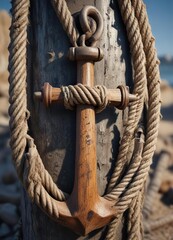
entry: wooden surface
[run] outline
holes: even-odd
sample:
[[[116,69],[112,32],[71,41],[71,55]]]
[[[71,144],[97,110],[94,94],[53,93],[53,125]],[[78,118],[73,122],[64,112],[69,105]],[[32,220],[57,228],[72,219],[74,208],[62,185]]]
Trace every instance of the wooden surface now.
[[[31,112],[30,124],[31,132],[34,138],[45,166],[55,181],[62,190],[71,193],[74,182],[75,160],[75,147],[76,120],[75,113],[67,110],[60,106],[56,106],[46,109],[41,103],[34,101],[33,92],[40,90],[44,82],[48,82],[55,87],[59,87],[63,85],[76,84],[77,80],[77,73],[75,63],[68,61],[66,56],[70,45],[69,41],[58,20],[54,12],[49,0],[31,0],[31,17],[29,30],[28,65],[28,94],[29,108]],[[103,50],[105,55],[104,60],[95,64],[95,84],[103,84],[108,88],[112,89],[121,84],[125,84],[125,78],[128,86],[131,82],[131,72],[129,50],[124,27],[122,22],[117,4],[113,4],[113,1],[103,0],[72,0],[67,0],[68,4],[72,12],[79,11],[84,4],[89,4],[94,5],[100,10],[104,20],[104,32],[99,45]],[[126,122],[126,112],[122,112],[111,107],[96,116],[97,144],[97,183],[100,195],[105,193],[106,186],[115,163],[118,150],[118,146],[123,127],[123,121]],[[22,214],[24,236],[24,240],[36,239],[37,240],[61,239],[65,240],[88,239],[99,239],[101,231],[94,232],[87,237],[79,237],[70,230],[60,226],[56,223],[48,218],[35,204],[31,204],[24,191],[23,197]],[[119,226],[117,234],[117,239],[125,239],[121,234],[121,226]]]

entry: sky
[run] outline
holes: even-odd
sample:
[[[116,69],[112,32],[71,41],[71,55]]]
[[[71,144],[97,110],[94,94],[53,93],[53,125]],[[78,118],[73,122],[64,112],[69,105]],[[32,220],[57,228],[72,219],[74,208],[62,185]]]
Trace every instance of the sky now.
[[[163,55],[165,54],[169,55],[173,55],[173,0],[143,0],[146,4],[149,18],[152,29],[153,35],[155,36],[156,40],[156,45],[159,55]]]
[[[0,0],[0,10],[4,9],[8,11],[9,10],[11,5],[9,0]]]
[[[149,18],[152,29],[153,34],[156,39],[156,46],[158,53],[158,55],[172,55],[173,57],[173,0],[144,0],[145,4],[146,4]],[[10,8],[10,1],[8,0],[0,0],[0,9],[4,9],[9,10]]]

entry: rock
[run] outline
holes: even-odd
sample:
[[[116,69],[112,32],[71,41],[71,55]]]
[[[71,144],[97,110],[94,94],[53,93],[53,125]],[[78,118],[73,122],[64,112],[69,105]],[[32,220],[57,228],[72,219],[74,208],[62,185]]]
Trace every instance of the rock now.
[[[5,117],[8,118],[9,118],[8,114],[8,110],[9,106],[8,98],[3,97],[1,98],[0,96],[1,100],[0,109],[0,114]],[[0,124],[2,124],[1,121]]]
[[[8,88],[9,90],[8,75],[9,75],[7,70],[8,64],[8,56],[9,34],[9,30],[11,19],[9,15],[6,11],[0,11],[0,239],[9,240],[14,240],[15,238],[14,233],[15,235],[15,226],[17,223],[19,218],[18,214],[18,210],[20,202],[20,194],[19,183],[17,179],[16,173],[11,161],[12,157],[11,156],[11,152],[9,146],[9,139],[10,135],[9,128],[9,119],[8,112],[9,104],[9,100]]]
[[[1,120],[0,126],[7,128],[8,128],[9,123],[9,119],[6,117],[2,115],[0,116]]]
[[[9,14],[5,11],[0,11],[0,77],[1,83],[4,82],[8,83],[7,82],[8,72],[7,73],[8,59],[8,54],[9,36],[9,32],[10,22],[11,22]]]
[[[20,203],[20,193],[9,191],[11,190],[7,190],[8,188],[3,187],[5,188],[0,187],[0,204],[5,203],[11,203],[17,205]]]
[[[165,194],[166,193],[171,189],[173,189],[173,180],[170,179],[168,180],[163,181],[160,187],[159,191],[161,194]]]
[[[4,82],[6,83],[1,83],[0,94],[0,98],[4,98],[7,99],[9,98],[9,96],[8,92],[9,86],[8,82]]]
[[[0,150],[1,148],[4,152],[6,150],[8,139],[10,136],[9,130],[7,126],[6,129],[4,126],[2,129],[4,131],[0,132]],[[1,126],[0,125],[0,129],[1,131]],[[8,156],[4,156],[5,158]],[[0,161],[1,163],[1,159]]]
[[[2,164],[6,164],[8,159],[10,158],[10,160],[8,162],[10,161],[11,163],[11,152],[10,148],[6,146],[5,148],[0,148],[0,165],[1,163],[0,173],[2,170]]]
[[[7,204],[1,204],[0,207],[0,220],[9,225],[12,226],[16,224],[17,224],[17,223],[19,219],[19,217],[17,213],[17,209],[16,206],[9,203],[5,203]]]
[[[13,163],[6,165],[3,169],[3,171],[1,175],[1,180],[3,184],[12,184],[16,182],[18,178],[17,179],[17,175],[13,165],[11,164]]]
[[[11,231],[8,225],[4,223],[3,222],[0,226],[0,239],[1,239],[10,234],[10,230]]]

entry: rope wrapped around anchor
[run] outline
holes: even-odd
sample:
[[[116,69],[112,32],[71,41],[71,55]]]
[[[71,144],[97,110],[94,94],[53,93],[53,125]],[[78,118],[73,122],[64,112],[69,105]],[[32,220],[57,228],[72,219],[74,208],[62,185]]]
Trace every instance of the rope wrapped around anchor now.
[[[64,105],[66,109],[73,110],[75,106],[75,105],[82,104],[91,105],[95,107],[96,107],[96,112],[98,113],[104,110],[106,107],[108,103],[107,92],[107,88],[104,86],[98,85],[94,87],[92,87],[86,86],[82,84],[78,84],[73,86],[72,85],[66,86],[62,86],[61,89],[63,93],[64,97]]]

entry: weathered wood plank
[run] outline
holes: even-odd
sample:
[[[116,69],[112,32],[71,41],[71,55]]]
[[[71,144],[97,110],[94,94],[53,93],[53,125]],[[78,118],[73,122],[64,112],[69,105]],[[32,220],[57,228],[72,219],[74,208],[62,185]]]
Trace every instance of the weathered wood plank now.
[[[45,166],[55,181],[61,189],[69,193],[72,191],[74,176],[75,146],[75,112],[70,112],[59,106],[53,106],[47,109],[40,103],[35,101],[33,97],[33,92],[40,90],[44,82],[48,82],[55,87],[72,84],[76,83],[76,64],[67,60],[67,54],[70,44],[67,37],[54,12],[49,0],[31,0],[31,17],[29,31],[29,45],[28,49],[29,53],[28,80],[28,96],[29,108],[31,112],[30,125],[31,133],[34,138]],[[104,19],[104,32],[99,45],[104,51],[105,56],[103,60],[95,65],[95,84],[103,84],[109,88],[114,88],[121,84],[127,82],[131,85],[131,71],[128,45],[124,28],[119,12],[117,4],[109,0],[68,0],[68,5],[72,12],[78,11],[86,4],[90,4],[96,6],[100,11]],[[125,114],[109,106],[105,111],[96,116],[97,140],[97,178],[100,195],[104,194],[111,172],[116,160],[120,138],[123,128],[123,123]],[[39,240],[68,239],[99,239],[100,233],[94,233],[87,237],[83,238],[76,235],[71,231],[60,226],[56,223],[48,218],[38,207],[31,203],[24,192],[22,212],[24,239],[26,240],[35,239]],[[117,239],[121,239],[121,234],[117,232]],[[121,227],[118,231],[121,232]]]

